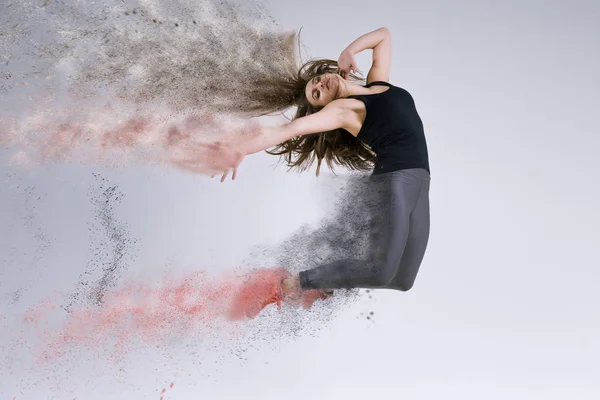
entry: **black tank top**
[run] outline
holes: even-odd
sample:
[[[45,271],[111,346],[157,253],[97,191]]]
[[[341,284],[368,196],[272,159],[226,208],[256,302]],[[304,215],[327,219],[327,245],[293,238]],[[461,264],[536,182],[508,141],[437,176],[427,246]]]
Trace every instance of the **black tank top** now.
[[[371,148],[376,155],[376,161],[373,174],[380,174],[402,169],[417,168],[422,168],[430,172],[427,145],[422,121],[418,113],[413,99],[410,93],[403,89],[392,85],[386,82],[378,81],[366,85],[367,88],[376,85],[386,86],[390,88],[382,93],[366,95],[354,95],[348,97],[359,99],[365,103],[366,111],[366,117],[357,137]]]

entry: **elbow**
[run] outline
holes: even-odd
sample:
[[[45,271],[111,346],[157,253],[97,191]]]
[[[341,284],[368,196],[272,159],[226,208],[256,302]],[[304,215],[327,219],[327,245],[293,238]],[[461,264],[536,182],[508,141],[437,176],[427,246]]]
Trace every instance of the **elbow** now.
[[[378,39],[378,43],[387,42],[391,41],[391,35],[390,30],[386,27],[384,26],[380,28],[372,32],[377,35]]]
[[[379,30],[383,35],[387,37],[391,37],[391,33],[389,29],[387,27],[383,26],[384,27],[379,28]]]

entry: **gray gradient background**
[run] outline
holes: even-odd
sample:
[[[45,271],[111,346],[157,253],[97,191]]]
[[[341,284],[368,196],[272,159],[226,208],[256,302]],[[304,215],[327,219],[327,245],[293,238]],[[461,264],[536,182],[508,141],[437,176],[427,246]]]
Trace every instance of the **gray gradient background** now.
[[[243,364],[219,354],[205,354],[206,359],[224,358],[212,376],[195,376],[193,366],[168,392],[164,399],[409,399],[600,399],[600,344],[598,232],[600,195],[600,124],[597,117],[600,104],[600,3],[593,1],[337,1],[271,1],[272,14],[287,28],[303,27],[302,38],[310,55],[335,58],[350,41],[370,30],[386,25],[394,36],[391,82],[412,92],[425,124],[430,150],[432,174],[431,204],[432,222],[430,245],[414,289],[408,293],[381,292],[346,309],[315,337],[308,336],[272,347],[259,344]],[[58,165],[28,172],[3,166],[0,174],[17,173],[23,185],[34,185],[41,198],[26,205],[16,203],[27,196],[13,185],[17,178],[6,178],[0,198],[3,248],[17,249],[12,259],[31,261],[40,250],[20,232],[19,224],[35,205],[35,222],[54,242],[30,271],[3,261],[1,291],[32,281],[34,286],[22,297],[21,308],[56,290],[69,290],[90,258],[86,222],[90,214],[87,194],[93,171],[118,184],[125,197],[118,211],[142,245],[130,268],[139,274],[159,274],[167,262],[189,270],[200,268],[216,271],[241,264],[255,244],[276,244],[304,223],[317,222],[328,211],[322,200],[326,179],[287,173],[284,167],[273,168],[276,159],[260,153],[243,161],[238,181],[223,183],[169,169],[105,169],[97,167]],[[73,379],[64,383],[55,398],[112,399],[159,398],[158,392],[172,377],[148,374],[142,360],[126,379],[99,379],[93,383]],[[24,394],[14,393],[11,376],[0,379],[2,398],[51,399],[51,392],[42,386]],[[374,324],[356,317],[367,310],[376,310]],[[370,53],[358,56],[359,68],[367,72]],[[3,314],[16,310],[3,301]]]

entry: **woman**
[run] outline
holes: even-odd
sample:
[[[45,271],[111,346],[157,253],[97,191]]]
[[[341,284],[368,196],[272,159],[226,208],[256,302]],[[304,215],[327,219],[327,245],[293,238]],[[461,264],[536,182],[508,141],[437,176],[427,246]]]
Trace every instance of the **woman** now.
[[[235,180],[238,167],[245,155],[273,148],[269,153],[285,157],[289,166],[305,169],[317,158],[317,175],[323,158],[331,168],[335,163],[356,170],[373,169],[365,195],[378,197],[378,202],[368,209],[378,222],[379,231],[374,230],[369,259],[342,259],[292,275],[285,273],[277,280],[269,284],[258,304],[249,314],[255,314],[268,304],[276,303],[301,296],[308,306],[319,297],[324,298],[335,289],[366,288],[384,288],[406,291],[412,288],[426,249],[429,235],[429,193],[430,173],[427,146],[422,123],[411,95],[405,90],[388,83],[391,59],[391,38],[388,29],[381,28],[357,38],[341,54],[337,62],[327,60],[313,61],[304,65],[293,82],[275,82],[294,97],[298,110],[292,122],[278,127],[257,127],[240,141],[214,145],[214,167],[223,172],[221,182],[232,172]],[[373,49],[373,61],[364,86],[357,83],[355,54],[367,49]]]

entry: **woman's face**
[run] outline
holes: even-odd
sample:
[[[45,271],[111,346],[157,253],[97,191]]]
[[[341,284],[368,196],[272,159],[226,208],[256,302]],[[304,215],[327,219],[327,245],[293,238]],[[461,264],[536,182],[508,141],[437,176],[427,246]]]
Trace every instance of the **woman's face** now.
[[[308,101],[312,106],[323,107],[335,99],[339,98],[340,92],[340,83],[343,78],[337,74],[331,73],[320,75],[315,77],[308,82],[306,86],[305,94]]]

